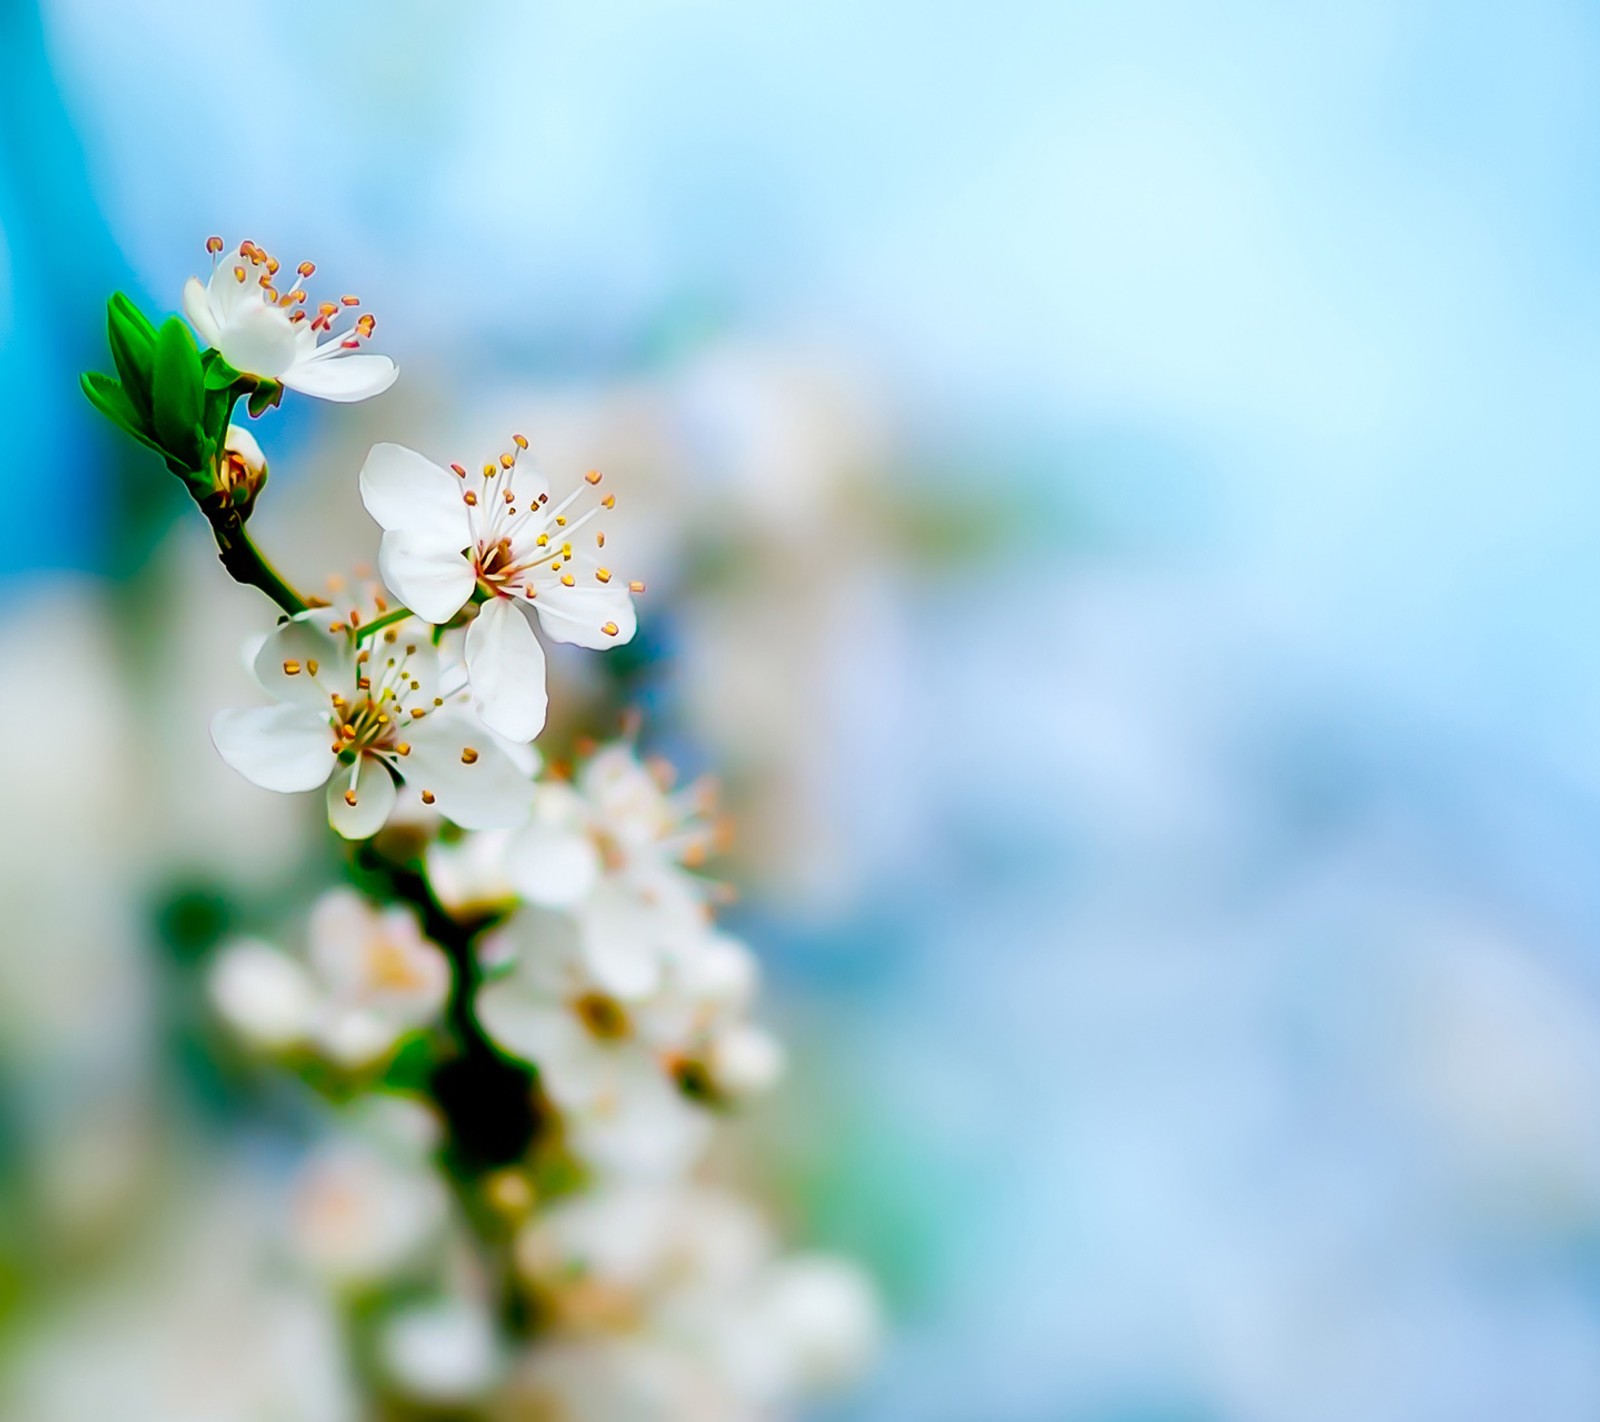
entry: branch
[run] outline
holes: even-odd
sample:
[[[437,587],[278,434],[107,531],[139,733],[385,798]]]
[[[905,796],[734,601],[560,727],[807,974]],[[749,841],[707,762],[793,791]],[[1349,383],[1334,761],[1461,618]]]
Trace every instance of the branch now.
[[[225,495],[215,494],[199,502],[199,506],[210,524],[223,567],[235,581],[259,589],[291,617],[305,611],[309,604],[267,561],[246,532],[241,511],[228,503]]]

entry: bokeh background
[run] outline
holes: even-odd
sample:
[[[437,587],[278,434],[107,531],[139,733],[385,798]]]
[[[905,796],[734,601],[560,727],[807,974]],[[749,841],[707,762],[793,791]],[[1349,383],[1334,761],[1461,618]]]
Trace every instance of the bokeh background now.
[[[262,540],[309,583],[376,548],[353,487],[363,449],[381,436],[469,462],[522,428],[551,470],[606,469],[648,597],[629,691],[680,760],[721,770],[742,831],[736,924],[765,954],[769,1010],[793,1045],[792,1082],[750,1125],[792,1234],[866,1259],[888,1296],[896,1333],[870,1384],[827,1415],[855,1422],[1577,1422],[1600,1414],[1600,705],[1593,625],[1599,592],[1600,14],[1584,3],[1020,3],[526,3],[0,0],[0,727],[0,905],[0,1361],[29,1422],[75,1421],[109,1388],[124,1422],[174,1422],[172,1377],[215,1372],[204,1418],[245,1419],[285,1347],[307,1380],[316,1320],[289,1310],[246,1260],[271,1231],[280,1151],[214,1069],[189,969],[224,921],[295,879],[310,820],[214,764],[203,730],[213,707],[249,699],[234,647],[261,612],[220,577],[170,478],[112,442],[76,389],[79,369],[103,364],[102,301],[115,286],[167,312],[212,232],[257,240],[367,300],[402,383],[353,411],[294,403],[262,423],[275,474]]]

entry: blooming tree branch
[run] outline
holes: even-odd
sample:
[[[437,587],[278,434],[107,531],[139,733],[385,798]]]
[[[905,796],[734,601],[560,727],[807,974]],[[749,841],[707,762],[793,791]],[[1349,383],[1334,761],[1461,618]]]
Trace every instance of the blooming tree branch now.
[[[281,941],[237,941],[211,965],[211,1002],[243,1043],[335,1100],[407,1107],[414,1124],[378,1152],[393,1165],[340,1166],[355,1214],[319,1237],[336,1273],[386,1301],[351,1314],[373,1394],[405,1415],[447,1403],[450,1416],[778,1416],[814,1385],[844,1378],[864,1361],[878,1327],[871,1289],[841,1261],[781,1259],[751,1208],[712,1185],[706,1156],[722,1115],[771,1085],[784,1067],[780,1045],[750,1017],[758,973],[749,950],[715,926],[718,885],[703,872],[725,834],[707,785],[676,786],[667,767],[642,759],[630,738],[592,750],[565,774],[545,767],[536,744],[546,713],[544,638],[601,651],[632,639],[641,584],[612,572],[602,520],[616,502],[595,470],[554,493],[519,435],[481,464],[441,463],[393,443],[374,446],[357,475],[388,591],[337,606],[294,589],[254,544],[247,525],[268,483],[268,460],[236,409],[257,420],[289,393],[345,403],[382,394],[399,374],[392,359],[366,350],[376,323],[353,296],[312,302],[309,261],[288,270],[258,244],[210,241],[211,273],[186,284],[181,318],[155,324],[119,293],[107,307],[113,375],[85,374],[84,393],[111,422],[164,460],[208,523],[227,574],[267,596],[279,615],[250,658],[263,704],[216,712],[211,738],[224,761],[264,791],[322,794],[331,831],[350,843],[346,886],[331,887]],[[450,1189],[455,1211],[437,1210],[427,1155]],[[468,1240],[476,1266],[463,1270],[449,1240]]]

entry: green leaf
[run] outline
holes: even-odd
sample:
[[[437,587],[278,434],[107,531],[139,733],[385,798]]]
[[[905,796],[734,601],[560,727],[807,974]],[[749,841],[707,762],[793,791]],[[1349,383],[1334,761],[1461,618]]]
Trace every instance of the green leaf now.
[[[152,448],[161,447],[147,434],[143,416],[133,405],[123,387],[114,379],[99,372],[86,372],[81,377],[81,385],[90,402],[104,415],[122,430]]]
[[[148,417],[151,407],[153,380],[154,336],[148,322],[120,293],[108,303],[108,340],[117,369],[128,398]]]
[[[156,334],[154,353],[153,416],[155,430],[169,454],[188,461],[191,469],[199,467],[202,438],[203,376],[198,350],[188,328],[179,318],[168,318]]]
[[[114,313],[153,348],[156,337],[156,329],[140,309],[125,293],[117,292],[110,298],[109,306]]]

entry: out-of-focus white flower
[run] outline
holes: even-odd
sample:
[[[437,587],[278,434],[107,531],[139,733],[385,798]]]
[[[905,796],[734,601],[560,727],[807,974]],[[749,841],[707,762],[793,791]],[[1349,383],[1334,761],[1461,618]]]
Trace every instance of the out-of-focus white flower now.
[[[701,1186],[643,1188],[613,1185],[557,1205],[525,1227],[515,1246],[519,1272],[547,1309],[553,1333],[546,1347],[569,1350],[567,1371],[579,1373],[578,1358],[614,1357],[609,1349],[591,1353],[604,1339],[661,1351],[663,1377],[694,1376],[720,1397],[738,1399],[737,1417],[765,1417],[853,1379],[868,1365],[881,1340],[881,1313],[872,1285],[851,1265],[824,1255],[778,1258],[773,1238],[758,1214],[737,1197]],[[660,1408],[633,1413],[572,1411],[571,1416],[693,1418],[699,1415],[665,1404],[679,1395],[664,1389]]]
[[[441,683],[437,655],[425,636],[405,635],[395,626],[362,640],[356,628],[330,609],[318,609],[285,622],[268,636],[254,659],[255,678],[279,703],[271,707],[220,711],[212,720],[212,737],[224,760],[257,786],[286,793],[314,789],[326,783],[329,823],[347,839],[367,838],[383,826],[395,804],[397,779],[416,787],[422,801],[464,828],[512,827],[526,818],[533,793],[528,779],[475,714],[466,691]]]
[[[650,1337],[596,1337],[545,1340],[528,1352],[489,1414],[493,1422],[646,1422],[758,1422],[744,1402],[710,1363]]]
[[[506,871],[513,884],[533,903],[571,910],[582,922],[584,943],[597,976],[613,991],[632,997],[651,992],[659,982],[664,943],[701,935],[707,918],[706,901],[712,884],[687,870],[701,863],[716,843],[720,831],[712,812],[710,786],[703,781],[673,792],[664,766],[641,763],[631,743],[606,745],[583,762],[573,785],[547,780],[539,785],[529,823],[507,841]]]
[[[357,1067],[385,1056],[404,1033],[425,1024],[437,1015],[447,998],[451,972],[441,951],[423,936],[412,912],[398,905],[379,911],[352,890],[340,889],[324,894],[310,912],[308,965],[256,939],[230,943],[219,955],[208,979],[212,1000],[233,1029],[258,1049],[275,1052],[307,1044],[343,1066]]]
[[[819,1253],[782,1258],[769,1266],[723,1330],[723,1364],[749,1397],[775,1403],[832,1391],[854,1382],[869,1366],[882,1344],[883,1320],[878,1296],[863,1272],[847,1260]]]
[[[296,1251],[314,1271],[337,1285],[367,1285],[386,1279],[419,1262],[443,1234],[448,1215],[448,1198],[427,1154],[437,1137],[438,1121],[425,1107],[392,1098],[370,1103],[373,1109],[349,1122],[349,1131],[320,1148],[304,1164],[292,1198],[291,1235]]]
[[[464,917],[508,908],[515,900],[517,891],[510,881],[505,865],[507,843],[511,832],[498,830],[466,833],[458,839],[431,839],[424,853],[429,884],[439,902],[453,914]]]
[[[312,315],[303,282],[315,271],[312,262],[301,263],[279,291],[280,262],[249,240],[225,257],[222,239],[213,237],[207,243],[214,264],[207,283],[191,276],[183,289],[184,312],[202,340],[241,373],[277,381],[296,392],[338,402],[360,401],[386,391],[399,375],[395,363],[386,356],[357,353],[373,331],[375,317],[357,313],[358,299],[346,295],[338,302],[322,302]],[[351,325],[335,331],[335,322],[349,316]]]
[[[487,1031],[503,1046],[539,1066],[542,1087],[561,1110],[574,1152],[600,1169],[630,1174],[661,1175],[684,1170],[703,1151],[711,1131],[710,1117],[686,1094],[684,1078],[701,1021],[713,1018],[721,1005],[711,1000],[696,1006],[663,993],[653,1000],[625,1000],[609,993],[591,973],[573,921],[563,916],[524,909],[485,943],[486,957],[512,960],[512,972],[480,990],[477,1009]],[[728,952],[744,953],[730,943]]]
[[[543,728],[546,709],[544,654],[523,612],[531,607],[548,637],[586,647],[603,648],[629,641],[637,628],[630,585],[616,579],[598,556],[605,534],[580,531],[615,500],[609,495],[574,517],[568,512],[600,476],[591,472],[584,486],[552,505],[546,481],[536,470],[517,461],[527,442],[517,435],[513,449],[472,475],[460,464],[447,470],[394,443],[374,445],[360,473],[360,488],[366,508],[383,529],[379,566],[387,586],[418,615],[434,623],[444,623],[467,605],[476,589],[486,596],[466,635],[465,658],[472,689],[486,723],[512,740],[529,741]]]
[[[686,1298],[721,1297],[749,1286],[774,1254],[775,1242],[762,1216],[739,1196],[705,1186],[611,1183],[589,1193],[564,1200],[530,1222],[516,1241],[516,1260],[523,1278],[547,1303],[563,1328],[579,1331],[608,1331],[646,1321]]]
[[[461,1404],[485,1393],[494,1383],[501,1362],[493,1319],[481,1303],[464,1298],[448,1297],[402,1307],[383,1321],[379,1341],[380,1363],[390,1384],[409,1398],[429,1405]]]

